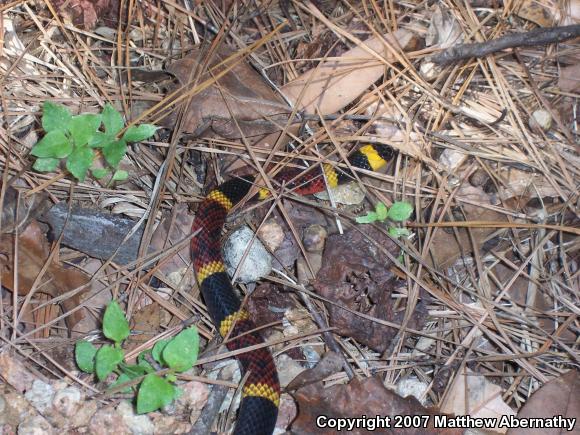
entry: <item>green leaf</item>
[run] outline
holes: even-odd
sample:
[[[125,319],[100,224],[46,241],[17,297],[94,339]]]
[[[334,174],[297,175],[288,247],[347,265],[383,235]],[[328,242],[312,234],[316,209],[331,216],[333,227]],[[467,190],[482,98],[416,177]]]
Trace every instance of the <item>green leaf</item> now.
[[[112,178],[113,181],[123,181],[127,179],[128,178],[128,174],[127,171],[123,170],[116,170]]]
[[[75,145],[78,146],[86,145],[99,128],[101,123],[101,115],[91,114],[82,114],[73,117],[69,125],[69,130],[73,138]]]
[[[395,202],[391,207],[388,213],[388,218],[394,221],[399,222],[406,220],[410,217],[413,211],[413,208],[411,204],[406,202]]]
[[[388,231],[389,235],[390,235],[394,238],[405,237],[409,237],[410,233],[406,228],[390,227]]]
[[[73,146],[69,139],[66,136],[62,130],[55,130],[48,133],[32,148],[30,153],[36,157],[45,158],[64,158],[71,154]]]
[[[125,140],[121,140],[117,141],[114,141],[110,143],[103,147],[103,154],[106,160],[111,166],[116,167],[125,155],[127,151],[127,146]]]
[[[379,221],[383,221],[387,218],[388,210],[384,203],[380,202],[376,204],[375,210],[376,214]]]
[[[191,368],[197,359],[199,348],[199,335],[196,326],[192,326],[182,331],[167,344],[163,350],[162,357],[166,364],[171,368],[178,372],[182,372]]]
[[[94,373],[95,369],[95,356],[97,352],[97,348],[91,343],[85,340],[80,340],[76,342],[75,349],[75,356],[76,362],[78,366],[83,372],[90,373]]]
[[[152,356],[155,360],[156,361],[161,364],[166,365],[163,359],[162,354],[163,351],[167,345],[170,341],[169,339],[162,339],[158,341],[157,341],[152,350]]]
[[[50,172],[54,171],[57,167],[59,163],[59,159],[53,158],[37,158],[34,164],[33,165],[33,169],[40,172]]]
[[[114,135],[113,135],[99,131],[96,131],[89,140],[88,143],[89,147],[94,148],[101,148],[107,145],[111,142],[115,140]]]
[[[134,379],[138,377],[146,375],[151,372],[149,372],[145,367],[138,365],[132,365],[121,363],[119,367],[120,367],[121,371],[127,375],[130,379]]]
[[[124,354],[123,350],[114,347],[109,345],[105,345],[98,350],[96,354],[95,365],[96,373],[99,380],[101,381],[105,380],[107,376],[115,370],[119,363],[123,360]]]
[[[172,373],[168,373],[166,376],[166,378],[168,381],[173,383],[177,381],[177,377],[176,375]]]
[[[118,343],[119,343],[129,336],[130,331],[128,323],[123,312],[116,301],[111,301],[105,311],[103,319],[103,332],[106,337]]]
[[[366,224],[375,222],[378,218],[376,213],[374,212],[366,212],[368,213],[364,216],[360,216],[356,218],[356,222],[360,224]]]
[[[148,374],[141,384],[139,390],[137,397],[137,414],[143,414],[157,410],[169,404],[175,398],[176,390],[174,386],[166,380],[154,374]]]
[[[109,389],[111,389],[119,385],[132,380],[127,374],[123,373],[121,373],[118,377],[116,381],[112,383]],[[124,389],[120,391],[123,393],[128,394],[132,392],[132,387],[127,387]]]
[[[147,354],[151,355],[152,353],[151,349],[146,350],[140,353],[137,359],[138,365],[142,367],[149,373],[155,372],[155,370],[153,366],[147,361],[146,356]]]
[[[150,124],[142,124],[138,126],[132,126],[127,129],[123,136],[123,140],[130,142],[136,142],[144,140],[150,137],[155,133],[158,128],[154,125]]]
[[[123,119],[121,115],[111,104],[107,103],[104,108],[102,112],[102,120],[105,126],[105,130],[109,135],[114,136],[124,127],[124,123]]]
[[[80,181],[83,182],[86,176],[88,169],[92,166],[94,158],[94,154],[93,150],[85,146],[76,148],[69,156],[66,162],[66,167],[71,174]]]
[[[104,177],[110,173],[109,169],[105,168],[93,168],[95,169],[91,169],[92,175],[93,173],[94,178],[99,179],[103,178]]]
[[[52,103],[53,102],[46,101],[43,105],[42,127],[46,132],[59,131],[66,131],[72,118],[70,111],[64,106]]]

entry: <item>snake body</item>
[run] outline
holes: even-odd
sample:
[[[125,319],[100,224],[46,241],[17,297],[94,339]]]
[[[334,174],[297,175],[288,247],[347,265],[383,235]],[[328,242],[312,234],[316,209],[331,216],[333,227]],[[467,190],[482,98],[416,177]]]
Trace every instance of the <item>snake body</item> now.
[[[225,346],[231,351],[262,344],[263,340],[257,332],[247,310],[243,308],[239,299],[236,295],[226,271],[221,252],[221,234],[228,212],[248,194],[253,182],[253,177],[245,177],[232,179],[218,186],[207,195],[200,205],[192,226],[191,254],[198,283],[213,322],[222,337],[230,337]],[[272,356],[266,346],[237,355],[243,373],[248,375],[242,391],[242,400],[234,433],[240,435],[270,435],[275,427],[280,399],[280,386],[274,361]],[[352,174],[346,169],[338,171],[332,164],[322,164],[318,168],[298,177],[296,171],[285,171],[275,178],[279,181],[291,181],[285,186],[297,194],[304,195],[320,192],[325,188],[325,181],[331,188],[352,179]],[[385,165],[392,156],[393,150],[385,145],[366,145],[350,155],[348,159],[350,166],[374,171]],[[266,198],[269,192],[263,189],[259,192],[259,198]]]

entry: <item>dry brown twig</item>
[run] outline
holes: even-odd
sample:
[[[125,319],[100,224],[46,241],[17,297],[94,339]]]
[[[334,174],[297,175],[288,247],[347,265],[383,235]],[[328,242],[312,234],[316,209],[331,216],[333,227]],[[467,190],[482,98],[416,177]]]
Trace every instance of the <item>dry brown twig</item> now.
[[[460,44],[447,49],[430,57],[429,60],[434,63],[444,65],[471,58],[482,58],[493,53],[510,48],[525,47],[536,47],[549,44],[563,42],[580,36],[580,24],[575,25],[563,26],[548,28],[540,28],[527,32],[509,34],[500,38],[478,43],[468,44]]]

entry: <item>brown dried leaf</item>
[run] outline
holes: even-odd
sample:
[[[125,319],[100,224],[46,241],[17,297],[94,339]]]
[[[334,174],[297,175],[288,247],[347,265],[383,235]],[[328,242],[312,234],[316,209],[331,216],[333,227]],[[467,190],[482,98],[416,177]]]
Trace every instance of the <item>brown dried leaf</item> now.
[[[473,251],[473,243],[466,228],[456,228],[455,232],[450,229],[446,229],[436,228],[433,237],[431,244],[430,259],[437,268],[448,267],[459,257]],[[493,210],[479,206],[478,204],[490,204],[491,199],[489,195],[485,193],[481,187],[474,187],[466,184],[461,186],[460,190],[456,195],[457,200],[464,199],[468,202],[461,203],[461,211],[457,213],[455,219],[464,217],[465,221],[507,221],[505,215],[499,213]],[[470,231],[477,246],[477,249],[482,249],[485,243],[497,230],[494,228],[471,228]],[[445,217],[444,221],[451,220]]]
[[[99,20],[112,24],[116,23],[119,9],[119,4],[118,0],[53,0],[53,4],[59,11],[64,16],[74,24],[85,29],[89,30],[94,28]]]
[[[165,213],[160,223],[156,228],[153,234],[149,248],[149,252],[160,251],[172,246],[177,242],[184,239],[190,234],[192,222],[194,217],[189,211],[188,205],[184,203],[180,203],[173,208],[171,213]],[[181,250],[177,252],[169,259],[165,259],[158,269],[169,278],[178,277],[183,277],[185,268],[186,270],[190,263],[189,245],[187,243]],[[193,282],[188,282],[182,284],[191,286]],[[177,281],[172,279],[173,282]]]
[[[575,64],[561,69],[560,72],[558,82],[558,86],[562,91],[567,92],[575,93],[580,91],[580,63]]]
[[[391,296],[395,283],[395,276],[388,270],[392,263],[378,246],[389,252],[394,256],[398,255],[398,248],[392,240],[371,226],[364,226],[365,237],[358,228],[350,229],[342,235],[329,236],[324,254],[323,265],[312,284],[322,296],[337,304],[327,304],[330,317],[330,326],[336,327],[341,335],[352,337],[358,341],[380,352],[384,351],[397,331],[370,319],[362,317],[339,306],[342,306],[373,318],[399,323],[405,311],[394,312]],[[414,329],[422,320],[418,309],[408,325]]]
[[[18,281],[18,295],[26,295],[31,291],[33,284],[47,260],[50,252],[48,242],[37,222],[33,221],[18,237],[18,262],[16,266]],[[45,274],[37,287],[39,292],[55,298],[71,290],[81,287],[89,282],[89,277],[78,270],[65,268],[59,263],[55,261],[49,265]],[[14,257],[15,237],[10,234],[0,235],[0,272],[2,276],[2,285],[13,292],[15,288],[14,273]],[[82,295],[90,288],[86,288],[82,291],[62,301],[63,311],[68,311],[80,305]],[[76,324],[84,318],[83,310],[78,310],[66,318],[68,328],[73,329]]]
[[[290,391],[305,387],[310,384],[321,381],[335,373],[341,371],[343,360],[338,354],[332,351],[328,351],[316,365],[314,368],[303,371],[287,385],[286,391]]]
[[[556,4],[547,5],[548,2],[539,2],[536,0],[524,0],[519,3],[519,7],[514,12],[522,18],[533,22],[542,27],[551,27],[557,25],[556,21],[555,12],[557,9]]]
[[[505,200],[512,198],[518,198],[522,202],[524,197],[525,199],[535,198],[558,197],[559,193],[547,179],[543,174],[531,173],[527,171],[522,171],[514,168],[510,168],[507,174],[500,174],[502,177],[502,183],[498,192],[501,198]]]
[[[280,99],[257,72],[244,61],[236,61],[236,65],[214,84],[194,95],[186,112],[183,124],[183,131],[200,135],[210,130],[222,137],[233,139],[242,137],[241,132],[247,137],[262,135],[281,130],[287,121],[290,110],[285,102]],[[206,62],[201,50],[195,50],[188,56],[169,65],[167,70],[177,78],[185,93],[189,88],[205,81],[225,70],[230,64],[225,61],[234,53],[225,47],[217,51],[208,63],[211,75],[206,72],[195,82],[195,72]],[[164,121],[166,126],[173,126],[176,120],[175,115],[171,115]],[[276,120],[277,125],[271,121]]]
[[[456,376],[450,389],[445,399],[441,405],[441,412],[449,414],[462,415],[469,415],[475,418],[494,418],[498,419],[505,415],[514,415],[516,414],[503,400],[501,396],[502,389],[489,381],[483,376],[477,375],[467,368],[465,373],[460,373]],[[508,428],[499,428],[497,427],[492,430],[499,433],[505,433]]]
[[[347,106],[357,98],[384,74],[386,66],[360,46],[352,49],[343,54],[339,60],[333,60],[324,62],[318,67],[308,71],[283,87],[282,92],[287,97],[300,109],[312,114],[317,113],[317,109],[323,115],[335,113]],[[404,49],[409,46],[413,39],[413,34],[406,30],[399,30],[393,33],[385,35],[384,39],[392,46]],[[382,56],[389,62],[394,62],[394,57],[379,38],[371,38],[363,42],[366,47]]]
[[[576,370],[571,370],[563,375],[548,382],[535,392],[520,410],[517,416],[519,418],[542,418],[551,420],[556,416],[561,416],[568,419],[575,419],[576,424],[574,430],[567,430],[570,428],[545,428],[541,430],[534,430],[534,433],[543,435],[576,434],[580,433],[580,396],[578,393],[580,390],[580,373]],[[524,435],[530,433],[530,429],[517,428],[508,430],[508,435]]]
[[[131,330],[136,332],[131,334],[124,346],[127,351],[132,350],[154,337],[154,335],[160,332],[161,320],[161,306],[157,303],[153,302],[142,307],[133,313],[131,317]]]
[[[365,429],[356,428],[347,433],[352,434],[364,434],[375,433],[417,435],[428,433],[432,434],[459,435],[463,431],[458,429],[435,429],[433,416],[437,413],[431,409],[426,409],[413,397],[403,398],[386,389],[380,380],[374,377],[361,380],[356,378],[346,385],[338,385],[328,388],[321,388],[320,384],[312,384],[293,394],[298,403],[299,414],[292,426],[292,433],[325,434],[335,434],[337,429],[327,428],[318,428],[315,423],[320,415],[330,418],[343,418],[347,417],[358,418],[364,415],[371,418],[373,416],[390,417],[391,427],[394,426],[394,416],[429,416],[428,426],[415,429],[387,428],[371,432]]]
[[[441,5],[436,5],[434,13],[432,15],[429,28],[425,40],[426,45],[429,47],[436,45],[442,49],[447,48],[455,44],[458,44],[464,42],[462,36],[463,32],[459,24],[458,20],[445,9],[442,8]]]
[[[18,190],[11,186],[8,186],[5,191],[3,203],[1,205],[1,233],[9,233],[14,231],[16,227],[24,228],[28,223],[32,219],[45,211],[50,204],[46,199],[46,195],[38,194],[27,197],[19,194]]]

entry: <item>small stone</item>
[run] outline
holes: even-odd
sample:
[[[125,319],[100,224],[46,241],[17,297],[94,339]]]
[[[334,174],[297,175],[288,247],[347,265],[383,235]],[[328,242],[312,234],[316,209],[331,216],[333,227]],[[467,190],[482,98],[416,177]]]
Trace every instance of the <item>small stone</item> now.
[[[441,75],[442,69],[439,65],[433,62],[429,61],[423,61],[420,66],[420,74],[422,78],[429,82],[433,81]]]
[[[472,186],[477,187],[482,186],[488,182],[490,178],[488,174],[485,170],[481,169],[477,169],[469,178],[469,181]]]
[[[38,379],[35,379],[32,385],[32,388],[25,393],[25,397],[29,402],[38,412],[43,413],[51,406],[52,400],[55,393],[53,386]]]
[[[305,249],[309,252],[319,252],[323,251],[325,242],[327,237],[327,230],[323,226],[315,224],[308,227],[304,230],[303,242]]]
[[[543,109],[538,109],[532,113],[532,115],[529,120],[529,126],[534,132],[538,133],[541,131],[548,131],[551,127],[552,123],[552,119],[551,115],[547,110]]]
[[[448,148],[444,150],[439,158],[439,163],[446,169],[448,173],[452,173],[467,157],[465,153],[457,151]]]
[[[272,257],[268,252],[264,246],[249,227],[243,226],[231,233],[224,244],[224,260],[228,274],[232,277],[244,257],[244,264],[239,268],[236,281],[247,283],[254,282],[269,274],[272,268]],[[248,250],[248,248],[251,242],[251,246]]]
[[[128,426],[125,422],[122,416],[111,407],[107,407],[99,410],[94,414],[89,423],[88,427],[89,433],[92,433],[102,435],[113,435],[130,433],[130,430]]]
[[[262,225],[258,231],[258,234],[260,238],[266,245],[271,252],[276,251],[281,244],[284,238],[284,232],[281,226],[274,220],[270,219]]]
[[[35,416],[24,419],[18,427],[17,435],[51,435],[55,433],[54,429],[48,422],[48,421],[41,416]]]
[[[66,417],[71,417],[76,414],[80,406],[82,398],[81,392],[78,388],[74,387],[67,387],[57,392],[54,396],[52,403],[55,410],[62,415]]]
[[[409,377],[401,379],[397,384],[396,389],[397,394],[403,397],[413,396],[418,400],[424,405],[425,405],[426,400],[423,396],[425,392],[428,388],[428,384],[421,381],[415,377]]]
[[[276,365],[278,370],[280,385],[285,388],[291,381],[301,373],[307,369],[286,354],[282,354],[276,359]]]
[[[334,202],[338,204],[351,205],[359,205],[364,201],[365,195],[358,183],[353,182],[351,183],[342,184],[334,188],[330,188]],[[317,198],[322,200],[329,201],[328,191],[324,190],[313,195]]]
[[[287,429],[290,425],[295,419],[298,413],[297,405],[294,399],[288,394],[281,394],[280,402],[278,418],[276,424],[273,435],[282,435],[288,433]]]
[[[122,418],[126,426],[130,428],[130,432],[134,435],[143,435],[154,434],[154,426],[150,418],[146,415],[139,415],[135,414],[133,407],[128,401],[123,401],[119,403],[116,411]]]
[[[208,399],[210,391],[207,384],[197,381],[190,381],[179,386],[182,392],[182,393],[176,400],[178,406],[184,408],[189,414],[189,420],[192,424],[196,421],[200,414]]]

